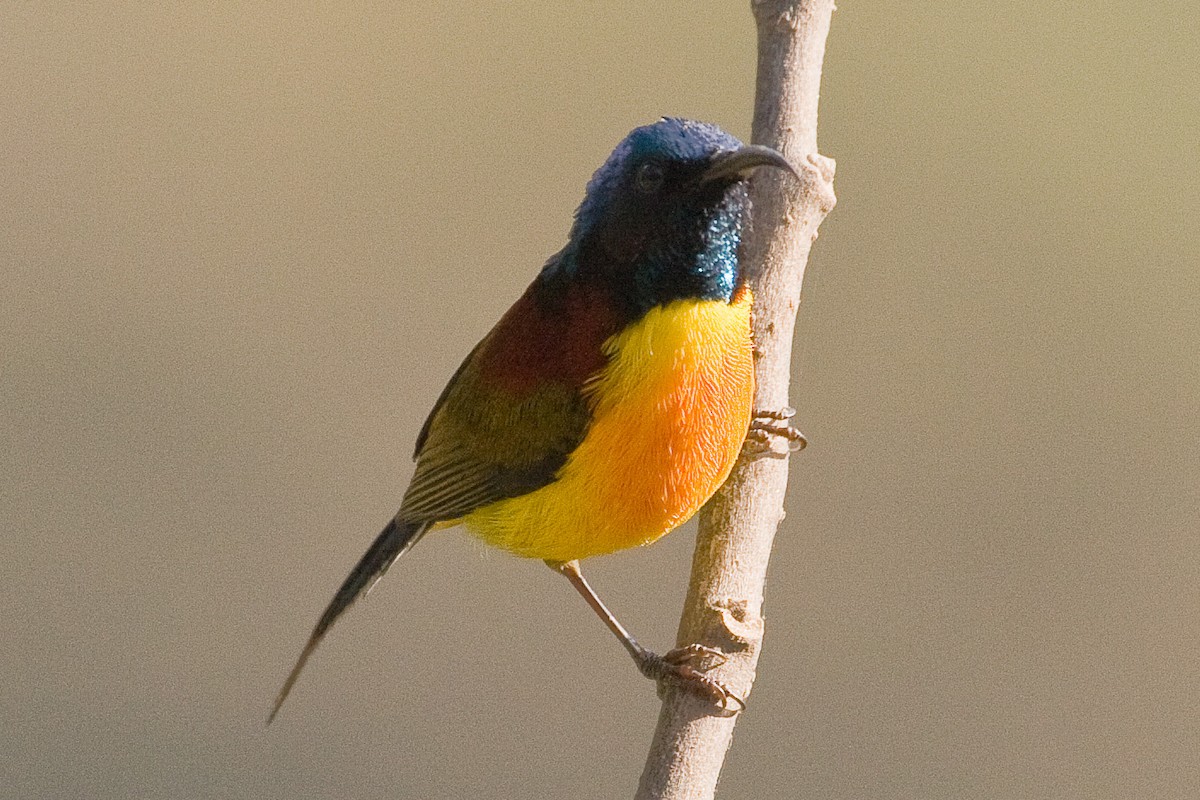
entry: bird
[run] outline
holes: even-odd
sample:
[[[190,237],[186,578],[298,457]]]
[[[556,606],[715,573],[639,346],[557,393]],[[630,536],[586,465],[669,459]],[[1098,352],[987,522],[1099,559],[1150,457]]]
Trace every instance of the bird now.
[[[415,470],[396,512],[348,575],[319,619],[274,702],[267,723],[275,718],[317,645],[347,608],[372,588],[394,562],[431,531],[460,525],[488,544],[522,557],[541,560],[565,577],[625,647],[644,676],[673,681],[726,709],[745,702],[694,665],[700,655],[724,656],[698,643],[659,655],[639,645],[583,578],[580,560],[649,544],[686,522],[724,483],[748,438],[779,435],[803,446],[803,435],[786,424],[792,409],[761,413],[753,410],[754,362],[751,310],[753,297],[741,260],[741,245],[751,220],[748,179],[762,167],[800,175],[783,154],[762,145],[746,145],[714,124],[666,116],[629,132],[588,182],[564,247],[546,262],[527,289],[466,357],[437,399],[415,441]]]

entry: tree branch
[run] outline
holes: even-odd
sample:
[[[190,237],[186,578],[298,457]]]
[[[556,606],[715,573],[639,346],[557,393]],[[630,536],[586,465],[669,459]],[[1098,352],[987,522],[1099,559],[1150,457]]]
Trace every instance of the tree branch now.
[[[755,226],[745,250],[755,296],[754,329],[757,356],[755,408],[773,411],[787,406],[793,333],[805,266],[819,225],[835,203],[832,185],[834,162],[817,154],[817,113],[822,63],[834,0],[752,0],[758,35],[758,67],[752,142],[776,148],[803,170],[801,183],[772,170],[761,170],[752,187]],[[702,511],[690,585],[676,643],[703,643],[731,654],[727,661],[709,672],[744,698],[752,687],[763,636],[762,598],[768,560],[775,532],[782,519],[789,461],[784,457],[740,461],[724,486]],[[714,714],[710,703],[690,693],[667,687],[654,739],[636,796],[637,800],[705,800],[712,798],[738,714]]]

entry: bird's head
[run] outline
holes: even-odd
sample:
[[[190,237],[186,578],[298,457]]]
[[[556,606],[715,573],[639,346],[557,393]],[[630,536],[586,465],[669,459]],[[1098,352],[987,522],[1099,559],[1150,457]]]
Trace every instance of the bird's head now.
[[[656,305],[684,298],[729,300],[739,285],[738,253],[750,208],[746,182],[755,169],[766,166],[795,171],[782,155],[766,147],[746,146],[714,125],[666,117],[653,124],[635,129],[621,142],[589,182],[584,200],[579,208],[566,253],[571,253],[571,273],[605,283],[630,314],[639,314]]]

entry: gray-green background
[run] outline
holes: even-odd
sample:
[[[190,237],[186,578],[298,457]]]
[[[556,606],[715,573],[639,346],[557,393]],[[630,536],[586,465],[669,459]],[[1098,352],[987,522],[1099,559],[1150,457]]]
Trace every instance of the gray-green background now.
[[[561,244],[587,178],[625,131],[667,113],[707,119],[748,137],[755,49],[748,3],[276,3],[5,3],[0,23],[0,796],[16,798],[611,798],[632,794],[658,708],[652,688],[566,585],[541,566],[487,550],[459,531],[428,537],[326,640],[273,728],[262,725],[271,700],[318,612],[396,504],[411,469],[407,454],[424,415],[457,363]],[[1200,782],[1200,224],[1200,14],[1192,2],[844,2],[833,20],[821,109],[821,149],[838,160],[838,207],[821,230],[801,307],[792,398],[812,447],[792,461],[792,487],[767,586],[768,637],[759,680],[721,782],[724,798],[1193,798]],[[691,525],[652,548],[591,562],[591,578],[629,626],[653,647],[671,643],[689,565]]]

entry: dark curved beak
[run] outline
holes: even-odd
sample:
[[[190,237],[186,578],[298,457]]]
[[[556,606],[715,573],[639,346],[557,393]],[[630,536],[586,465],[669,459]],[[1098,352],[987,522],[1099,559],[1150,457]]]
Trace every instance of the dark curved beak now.
[[[771,167],[784,170],[799,178],[799,173],[783,155],[771,148],[759,145],[746,145],[737,150],[720,153],[713,157],[709,165],[699,177],[699,182],[703,184],[719,180],[739,180],[748,178],[753,171],[760,167]]]

